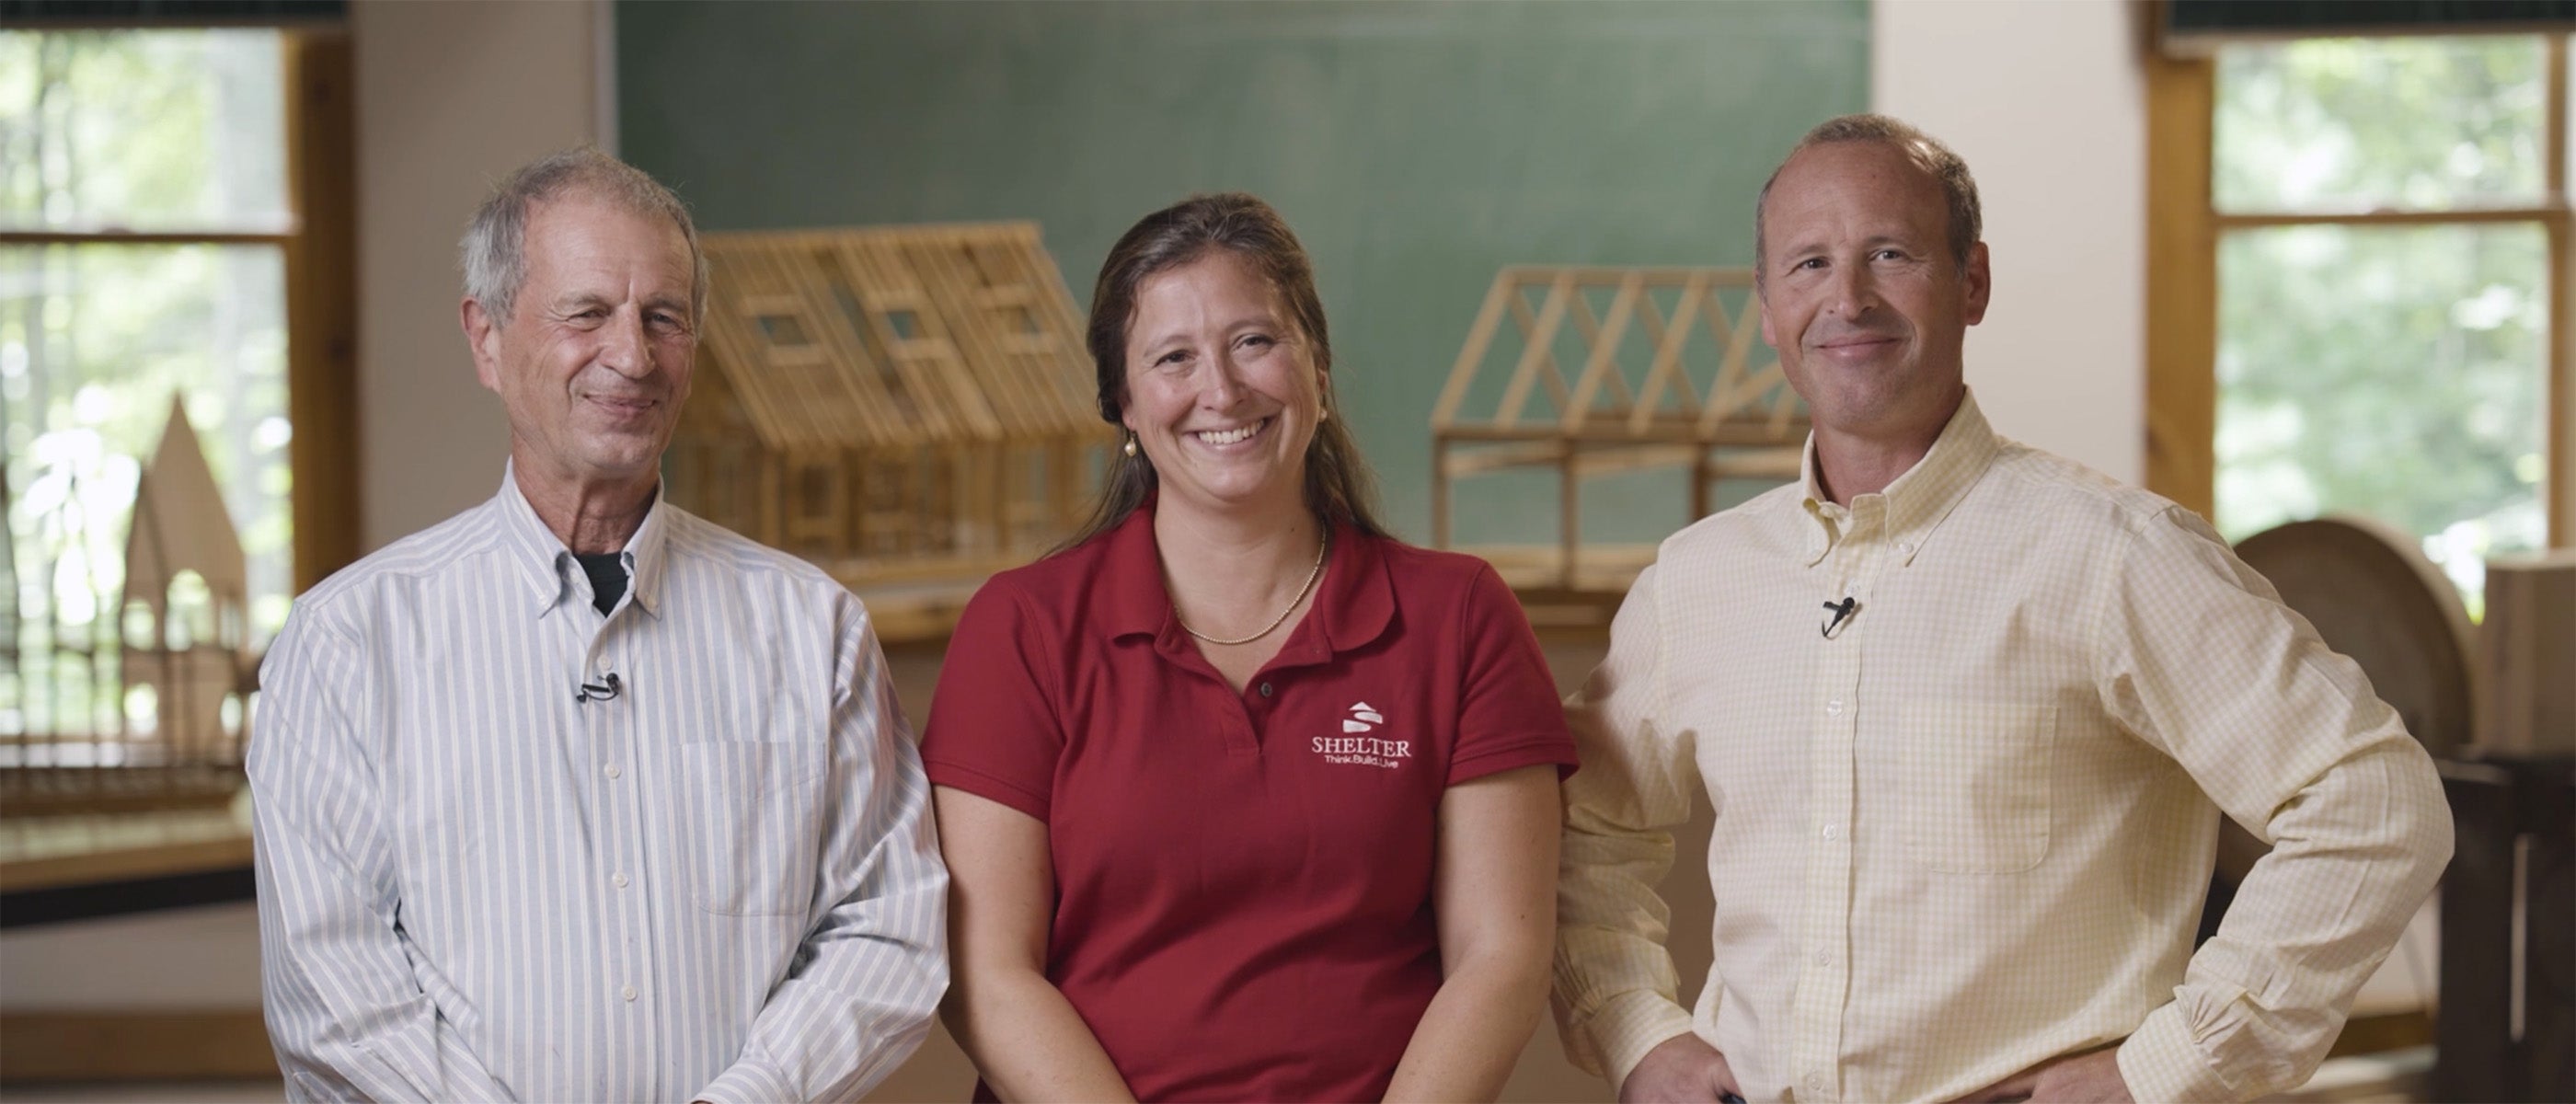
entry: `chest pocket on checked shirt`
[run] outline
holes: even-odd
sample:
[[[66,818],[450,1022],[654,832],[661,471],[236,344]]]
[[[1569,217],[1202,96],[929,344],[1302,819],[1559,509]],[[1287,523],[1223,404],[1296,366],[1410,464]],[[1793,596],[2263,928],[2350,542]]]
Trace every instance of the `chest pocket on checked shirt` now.
[[[2057,716],[2052,706],[1990,701],[1924,701],[1900,711],[1896,779],[1899,818],[1909,856],[1922,867],[1946,873],[1995,874],[2028,870],[2041,862],[2049,846],[2051,825],[2051,762]]]
[[[820,742],[713,740],[681,745],[682,787],[690,806],[682,813],[688,826],[683,862],[693,903],[710,913],[751,916],[801,914],[811,905],[821,842],[819,814],[826,749]]]

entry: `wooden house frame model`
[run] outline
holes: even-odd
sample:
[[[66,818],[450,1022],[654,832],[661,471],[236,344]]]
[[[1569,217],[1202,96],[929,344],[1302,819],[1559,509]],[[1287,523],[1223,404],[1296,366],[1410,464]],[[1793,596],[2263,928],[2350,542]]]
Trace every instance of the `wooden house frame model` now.
[[[709,234],[703,239],[714,280],[693,388],[664,466],[672,501],[710,520],[817,563],[846,585],[867,591],[872,612],[900,618],[905,593],[944,588],[950,607],[990,572],[1029,561],[1069,533],[1084,505],[1109,429],[1096,412],[1080,314],[1031,222]]]
[[[111,718],[54,715],[44,731],[13,733],[0,787],[9,815],[227,806],[243,785],[242,759],[250,727],[258,659],[249,637],[247,559],[223,496],[181,402],[174,395],[161,440],[139,473],[124,554],[122,591],[84,628],[51,623],[33,654],[20,652],[20,607],[13,601],[0,609],[11,694],[23,710],[37,694],[55,695],[57,679],[92,685]],[[63,557],[86,557],[77,533],[65,538]],[[129,712],[129,698],[146,691],[150,705],[142,717]],[[19,566],[11,552],[4,572],[15,584]],[[38,564],[39,578],[53,578],[59,564]],[[74,577],[95,577],[85,566],[74,564]],[[101,662],[108,652],[118,657],[112,668]]]

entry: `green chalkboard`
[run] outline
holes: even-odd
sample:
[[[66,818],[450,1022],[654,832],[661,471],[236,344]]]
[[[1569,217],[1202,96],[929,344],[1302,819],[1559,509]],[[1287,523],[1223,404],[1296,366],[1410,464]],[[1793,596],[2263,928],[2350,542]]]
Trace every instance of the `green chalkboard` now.
[[[708,229],[756,229],[942,220],[1037,219],[1077,299],[1085,300],[1107,246],[1142,213],[1194,192],[1239,189],[1265,196],[1284,213],[1312,251],[1333,332],[1342,407],[1380,476],[1390,522],[1414,540],[1428,536],[1428,415],[1489,280],[1504,263],[1749,264],[1754,195],[1777,158],[1815,121],[1868,104],[1869,26],[1866,0],[1773,3],[1599,0],[1520,3],[619,3],[615,9],[620,152],[681,191]],[[1554,529],[1553,479],[1500,477],[1465,484],[1457,520],[1461,541],[1546,541]],[[1686,521],[1679,479],[1648,474],[1586,488],[1586,536],[1651,541]]]

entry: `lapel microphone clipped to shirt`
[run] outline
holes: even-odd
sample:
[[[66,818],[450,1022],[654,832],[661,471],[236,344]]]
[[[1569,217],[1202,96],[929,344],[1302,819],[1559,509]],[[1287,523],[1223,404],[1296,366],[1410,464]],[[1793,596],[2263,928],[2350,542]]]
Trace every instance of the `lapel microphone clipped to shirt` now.
[[[603,683],[577,683],[576,698],[577,703],[612,700],[618,697],[622,691],[622,684],[618,675],[612,672],[606,675]]]
[[[1833,617],[1822,626],[1822,636],[1828,639],[1835,638],[1838,631],[1859,607],[1858,599],[1847,595],[1838,602],[1830,601],[1823,603],[1823,608],[1833,613]]]

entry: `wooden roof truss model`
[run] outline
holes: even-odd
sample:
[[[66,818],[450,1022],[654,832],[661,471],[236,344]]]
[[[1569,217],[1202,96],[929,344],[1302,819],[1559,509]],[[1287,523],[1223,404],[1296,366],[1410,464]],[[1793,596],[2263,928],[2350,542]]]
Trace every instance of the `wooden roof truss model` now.
[[[1751,269],[1703,267],[1522,266],[1504,267],[1494,279],[1444,387],[1433,416],[1433,544],[1450,547],[1455,481],[1510,470],[1553,469],[1559,480],[1558,541],[1546,559],[1545,588],[1573,592],[1625,589],[1626,578],[1594,585],[1586,576],[1580,507],[1582,485],[1590,479],[1643,470],[1680,468],[1688,473],[1689,519],[1711,513],[1718,481],[1735,478],[1796,478],[1808,418],[1775,361],[1757,368],[1758,310]]]

